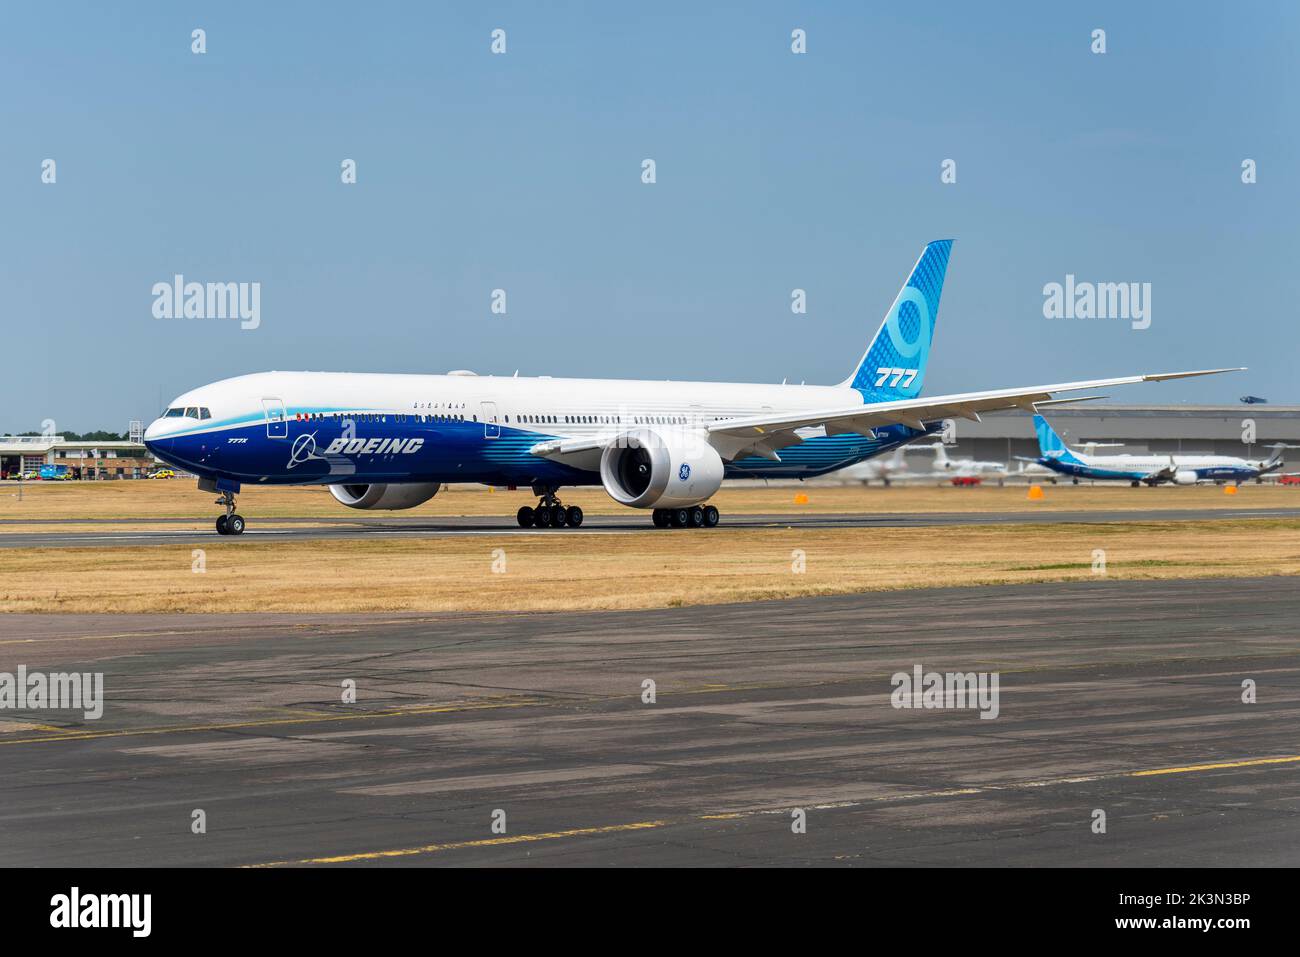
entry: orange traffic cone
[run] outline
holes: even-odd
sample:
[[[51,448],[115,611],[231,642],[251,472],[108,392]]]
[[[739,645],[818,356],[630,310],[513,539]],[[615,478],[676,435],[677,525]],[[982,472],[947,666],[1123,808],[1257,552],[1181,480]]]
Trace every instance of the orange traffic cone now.
[[[1042,487],[1037,485],[1030,485],[1028,492],[1028,499],[1036,501],[1044,499],[1044,493]]]

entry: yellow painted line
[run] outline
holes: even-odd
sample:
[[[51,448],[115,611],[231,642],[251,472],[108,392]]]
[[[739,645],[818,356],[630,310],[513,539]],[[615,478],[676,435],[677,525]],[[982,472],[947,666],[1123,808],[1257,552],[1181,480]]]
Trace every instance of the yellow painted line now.
[[[542,703],[541,698],[528,700],[469,703],[358,713],[329,714],[324,716],[267,719],[198,725],[183,725],[99,731],[77,731],[18,739],[0,740],[0,746],[33,743],[91,740],[106,738],[129,737],[175,733],[234,730],[238,729],[334,721],[355,721],[360,720],[533,706]]]
[[[5,734],[27,732],[35,730],[54,734],[65,733],[67,728],[42,723],[15,719],[11,722],[6,719],[0,721],[0,734]],[[11,730],[5,728],[6,723],[20,724],[22,727]]]
[[[417,847],[295,860],[271,862],[247,866],[257,868],[315,864],[337,864],[434,853],[452,850],[510,845],[568,838],[651,829],[663,826],[670,822],[655,820],[597,827],[580,828],[561,831],[505,836],[495,838],[425,845]]]
[[[863,807],[874,804],[963,796],[1102,781],[1120,778],[1195,772],[1228,768],[1300,763],[1300,756],[1265,758],[1168,768],[1128,771],[1104,772],[1098,774],[953,788],[879,795],[874,797],[829,803],[801,805],[806,810],[830,810]],[[790,813],[796,806],[697,815],[694,819],[703,821],[739,819],[757,816]]]
[[[1285,764],[1300,762],[1300,756],[1251,759],[1239,761],[1215,763],[1146,770],[1131,772],[1131,776],[1148,776],[1197,772],[1220,769]]]
[[[351,863],[466,849],[513,845],[553,840],[646,830],[687,823],[687,820],[704,821],[734,820],[789,812],[794,807],[782,807],[694,815],[690,818],[676,821],[656,820],[528,834],[433,844],[412,847],[246,865],[252,869],[302,865]],[[1300,762],[1300,755],[1135,771],[1102,773],[1088,776],[1074,777],[885,795],[873,798],[803,806],[808,809],[827,810],[861,807],[876,803],[891,803],[896,801],[971,795],[996,791],[1025,789],[1071,783],[1082,783],[1115,778],[1193,772],[1226,768],[1284,764]]]

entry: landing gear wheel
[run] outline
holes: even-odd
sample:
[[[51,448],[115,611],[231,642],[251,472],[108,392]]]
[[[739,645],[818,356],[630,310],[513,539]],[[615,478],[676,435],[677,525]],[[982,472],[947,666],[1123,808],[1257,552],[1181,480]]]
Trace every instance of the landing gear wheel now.
[[[224,506],[226,512],[216,520],[215,527],[219,535],[239,535],[244,531],[245,525],[244,519],[235,512],[235,495],[229,490],[222,492],[220,497],[216,500],[216,504]]]
[[[675,528],[684,528],[689,526],[690,518],[690,510],[683,508],[670,510],[670,525]]]
[[[718,509],[710,504],[703,507],[703,523],[705,528],[713,528],[717,526],[720,520],[720,514]]]
[[[517,521],[520,527],[533,527],[535,519],[533,508],[525,505],[519,508],[517,515]]]
[[[563,528],[566,526],[567,516],[565,507],[558,505],[554,505],[550,507],[550,526],[554,528]]]
[[[653,510],[652,518],[655,528],[664,528],[669,526],[669,516],[666,510],[657,508]]]
[[[550,526],[550,509],[545,506],[540,506],[534,510],[534,527],[541,529],[546,528]]]
[[[572,528],[577,528],[581,526],[584,518],[582,509],[576,505],[568,507],[566,516],[568,526]]]
[[[700,506],[696,506],[689,509],[688,518],[688,523],[691,528],[698,528],[703,526],[704,520],[703,510]]]

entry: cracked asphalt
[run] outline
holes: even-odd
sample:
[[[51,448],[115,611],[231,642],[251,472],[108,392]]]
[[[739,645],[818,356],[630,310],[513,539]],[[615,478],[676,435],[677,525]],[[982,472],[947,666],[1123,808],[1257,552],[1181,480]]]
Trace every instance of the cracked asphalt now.
[[[1300,862],[1300,591],[1288,577],[1207,581],[1099,582],[881,593],[714,607],[582,614],[0,616],[0,670],[103,672],[107,705],[99,721],[71,711],[0,709],[0,865],[386,866],[561,865],[1295,865]],[[999,715],[987,721],[974,709],[898,709],[891,704],[892,674],[923,670],[999,673]],[[1249,678],[1257,700],[1241,700]]]

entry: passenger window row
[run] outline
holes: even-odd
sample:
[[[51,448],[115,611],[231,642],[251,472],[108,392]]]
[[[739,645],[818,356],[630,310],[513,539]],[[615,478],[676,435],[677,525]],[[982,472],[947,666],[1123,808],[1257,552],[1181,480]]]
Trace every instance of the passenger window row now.
[[[618,415],[579,415],[573,414],[561,416],[522,414],[517,416],[517,422],[523,424],[617,424],[622,423],[622,417]],[[630,417],[635,424],[688,424],[688,417],[676,415],[647,415]],[[508,414],[503,420],[509,424]]]
[[[620,424],[623,417],[618,415],[579,415],[533,414],[516,415],[516,424]],[[295,413],[295,420],[314,421],[350,419],[357,422],[388,422],[389,415],[376,413]],[[409,419],[421,423],[444,423],[472,421],[477,422],[478,416],[467,417],[464,413],[441,412],[426,414],[392,414],[393,421],[401,423]],[[661,424],[671,424],[684,425],[690,423],[688,417],[679,415],[637,415],[628,417],[632,423],[640,425]],[[207,408],[173,408],[166,411],[165,417],[185,416],[204,419],[211,418]],[[510,424],[510,414],[503,416],[503,423]],[[711,416],[712,420],[716,421],[723,417]]]
[[[336,413],[295,413],[295,420],[304,421],[346,420],[368,423],[386,423],[390,418],[389,414],[371,413],[354,413],[338,412]],[[391,414],[391,418],[396,422],[404,422],[409,419],[423,423],[441,423],[466,421],[466,417],[462,414],[445,413],[422,415]]]

